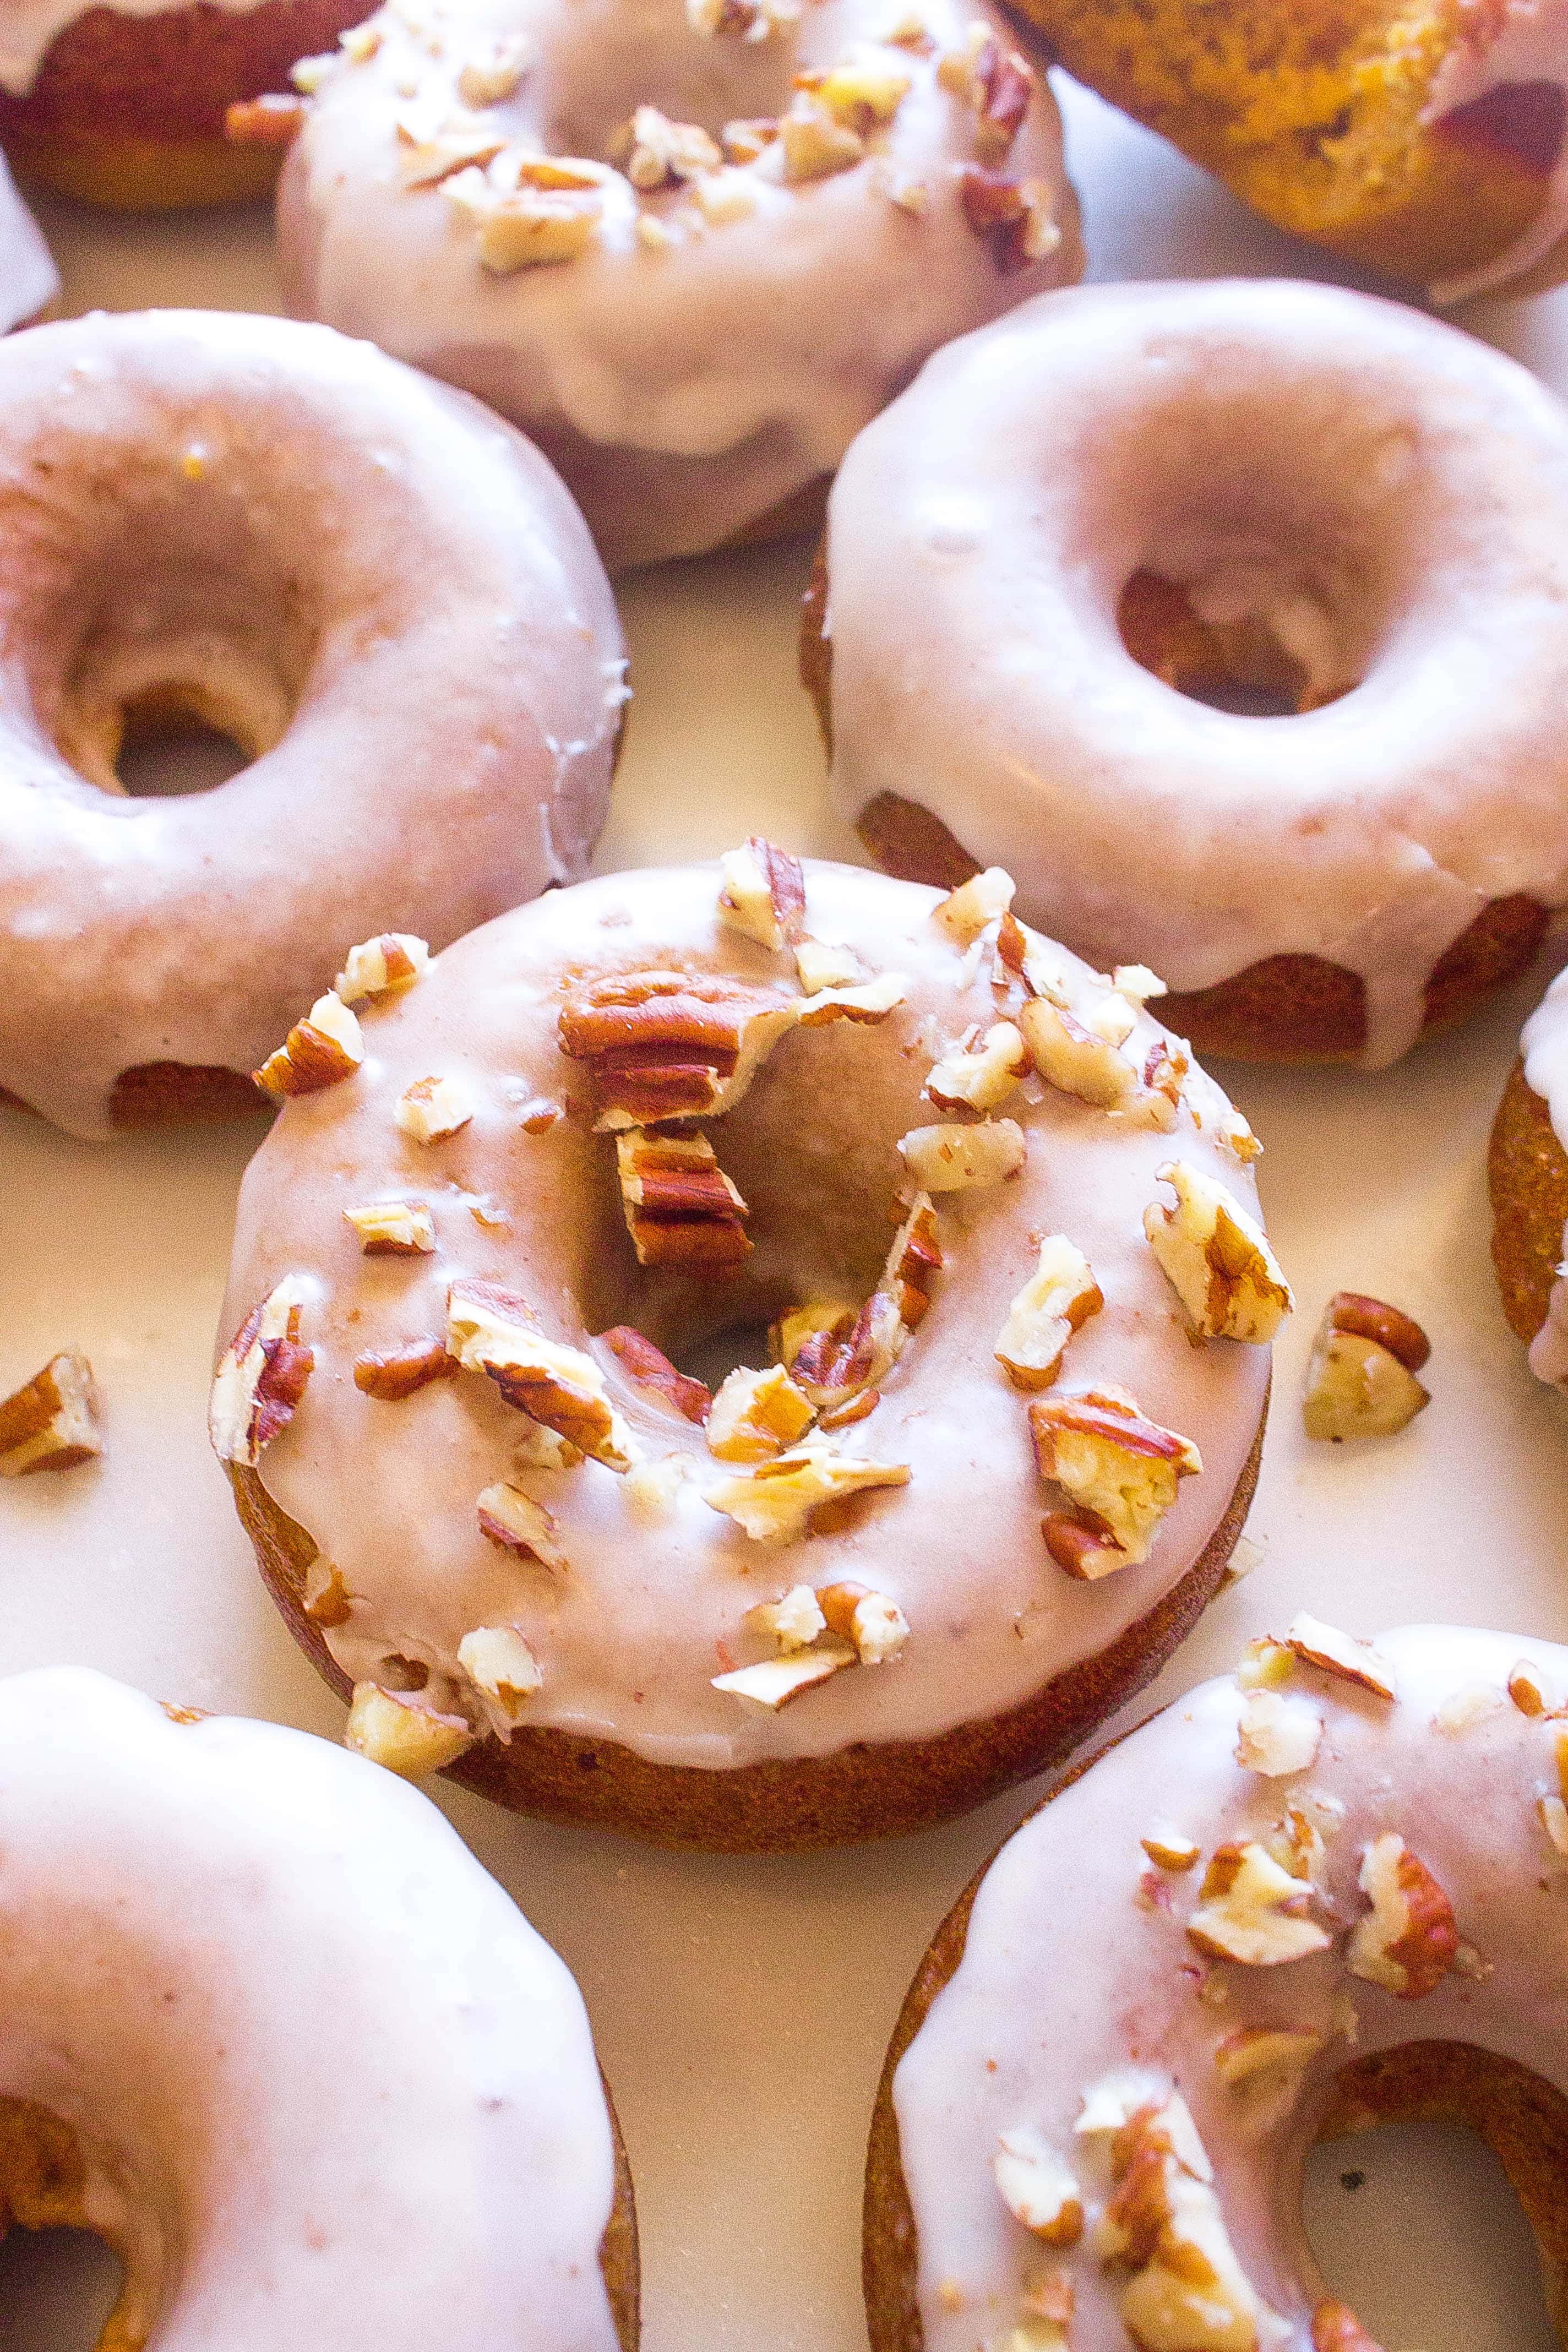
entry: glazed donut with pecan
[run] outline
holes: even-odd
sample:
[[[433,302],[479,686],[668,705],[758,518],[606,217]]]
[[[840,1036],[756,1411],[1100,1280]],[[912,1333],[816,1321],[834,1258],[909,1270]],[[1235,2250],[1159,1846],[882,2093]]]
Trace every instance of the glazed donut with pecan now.
[[[308,68],[312,102],[279,185],[279,243],[292,309],[362,336],[487,400],[537,440],[576,495],[612,570],[816,523],[824,484],[852,438],[942,342],[1081,272],[1082,255],[1054,100],[987,0],[457,0],[443,8],[384,7],[330,68]]]
[[[1531,1369],[1545,1383],[1568,1389],[1568,973],[1560,974],[1522,1033],[1521,1055],[1510,1076],[1494,1125],[1489,1158],[1489,1178],[1494,1222],[1492,1250],[1508,1320],[1530,1351]]]
[[[1137,958],[1171,983],[1167,1017],[1205,1052],[1382,1066],[1527,967],[1568,890],[1568,750],[1557,718],[1568,693],[1568,410],[1521,367],[1463,333],[1397,305],[1307,283],[1221,282],[1077,289],[1045,298],[935,355],[909,392],[860,436],[837,475],[802,662],[831,740],[835,798],[884,866],[936,884],[997,862],[1017,875],[1021,912],[1101,966]]]
[[[612,593],[579,514],[539,453],[477,404],[325,329],[238,314],[163,311],[52,323],[0,343],[0,399],[8,463],[0,485],[0,616],[6,644],[0,756],[0,1089],[78,1135],[256,1103],[248,1076],[303,1002],[331,988],[342,938],[408,931],[440,945],[540,889],[582,874],[604,817],[625,696],[624,647]],[[115,772],[126,735],[193,718],[232,737],[251,762],[216,789],[178,796],[132,797]],[[349,1014],[333,1050],[354,1051]]]
[[[872,2352],[1380,2352],[1353,2313],[1327,2290],[1301,2226],[1301,2160],[1312,2140],[1411,2116],[1469,2126],[1500,2157],[1538,2240],[1553,2321],[1568,2326],[1568,2062],[1561,2032],[1568,1971],[1560,1924],[1568,1879],[1568,1650],[1513,1635],[1444,1627],[1405,1629],[1367,1645],[1303,1615],[1278,1640],[1254,1643],[1236,1675],[1207,1683],[1079,1769],[1005,1844],[928,1948],[896,2032],[876,2109],[866,2195],[866,2281]]]
[[[211,1429],[274,1597],[316,1664],[352,1705],[351,1741],[459,1778],[517,1808],[713,1848],[806,1847],[906,1831],[972,1804],[1062,1752],[1153,1673],[1217,1587],[1252,1491],[1274,1332],[1290,1296],[1256,1215],[1247,1124],[1144,1008],[1160,983],[1138,969],[1101,977],[1014,920],[1000,873],[950,896],[752,844],[716,866],[620,874],[549,896],[458,942],[399,996],[365,1011],[363,1059],[294,1094],[244,1181]],[[714,1392],[686,1368],[725,1336],[731,1370]]]
[[[95,2231],[121,2258],[124,2282],[98,2352],[243,2352],[294,2342],[331,2352],[637,2352],[637,2246],[631,2188],[580,1995],[569,1973],[430,1804],[389,1775],[296,1729],[166,1706],[84,1668],[47,1668],[0,1683],[0,2225]]]
[[[0,333],[37,320],[59,293],[59,279],[37,224],[18,195],[4,161],[0,157]]]
[[[365,0],[8,0],[0,14],[0,141],[26,175],[77,200],[137,211],[238,202],[265,194],[277,176],[278,144],[232,145],[225,137],[227,109],[275,89],[303,51],[323,48],[366,13]]]
[[[1563,0],[1018,0],[1062,66],[1222,177],[1238,195],[1280,226],[1450,303],[1486,290],[1538,291],[1568,275],[1568,160],[1563,138],[1568,102],[1568,8]]]

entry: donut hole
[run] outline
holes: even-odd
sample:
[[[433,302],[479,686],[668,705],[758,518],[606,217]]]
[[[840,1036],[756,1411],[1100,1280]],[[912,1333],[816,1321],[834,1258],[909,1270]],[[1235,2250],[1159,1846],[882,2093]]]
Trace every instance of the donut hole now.
[[[1244,578],[1221,583],[1184,583],[1141,567],[1127,583],[1119,600],[1117,618],[1123,646],[1137,663],[1183,696],[1234,716],[1275,718],[1300,715],[1339,698],[1355,680],[1336,680],[1336,664],[1321,607],[1310,596],[1300,593],[1273,600]]]
[[[36,2230],[18,2228],[0,2243],[0,2311],[4,2312],[5,2352],[94,2352],[121,2293],[123,2270],[113,2252],[91,2231],[67,2228]]]
[[[897,1148],[899,1138],[933,1115],[919,1095],[927,1065],[889,1051],[875,1029],[845,1025],[791,1035],[779,1045],[741,1103],[703,1128],[722,1168],[747,1203],[751,1253],[734,1272],[639,1265],[623,1215],[613,1141],[596,1137],[585,1241],[577,1266],[577,1297],[588,1331],[628,1324],[654,1342],[680,1370],[712,1385],[738,1364],[767,1365],[769,1326],[791,1309],[828,1302],[856,1309],[878,1286],[901,1213],[900,1195],[908,1180]],[[858,1108],[853,1144],[845,1142],[844,1103]]]
[[[247,741],[234,730],[245,723],[245,714],[229,710],[219,712],[199,688],[166,687],[132,698],[121,709],[121,744],[112,763],[121,790],[133,797],[171,796],[216,789],[253,761],[261,749],[253,738]]]
[[[1422,2343],[1439,2352],[1550,2352],[1568,2326],[1568,2097],[1518,2062],[1467,2042],[1431,2041],[1396,2045],[1352,2062],[1335,2076],[1303,2177],[1302,2221],[1331,2294],[1351,2307],[1373,2343]]]

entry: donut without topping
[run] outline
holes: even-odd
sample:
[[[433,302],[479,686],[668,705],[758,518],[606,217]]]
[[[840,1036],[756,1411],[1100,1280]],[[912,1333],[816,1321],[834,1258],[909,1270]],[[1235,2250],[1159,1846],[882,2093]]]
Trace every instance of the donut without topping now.
[[[1549,1385],[1568,1387],[1568,974],[1561,974],[1524,1028],[1521,1055],[1508,1081],[1493,1128],[1489,1160],[1489,1181],[1494,1218],[1492,1250],[1506,1313],[1515,1332],[1529,1346],[1531,1369]]]
[[[1289,1298],[1257,1233],[1247,1124],[1141,1006],[1152,974],[1105,980],[1017,927],[1008,937],[1046,993],[1029,999],[1003,956],[1001,900],[952,929],[936,893],[841,866],[804,867],[801,957],[724,919],[715,866],[620,874],[549,896],[462,940],[393,1004],[363,1010],[360,1068],[289,1103],[245,1178],[213,1422],[264,1571],[298,1636],[358,1713],[379,1687],[431,1714],[431,1757],[504,1802],[679,1843],[745,1847],[827,1844],[900,1832],[963,1808],[1060,1753],[1152,1673],[1215,1590],[1250,1498],[1268,1376],[1268,1336]],[[1151,1517],[1113,1530],[1079,1474],[1102,1457],[1134,1500],[1166,1481]],[[1244,1301],[1176,1238],[1223,1202]],[[690,1376],[722,1341],[751,1372],[705,1385]],[[1026,1028],[1062,1082],[1041,1079],[1021,1041]],[[1191,1208],[1160,1171],[1180,1167]]]
[[[479,405],[321,328],[230,314],[166,311],[51,324],[0,344],[0,397],[9,456],[0,487],[0,588],[9,679],[0,727],[0,1087],[73,1132],[89,1136],[185,1105],[256,1100],[247,1077],[360,939],[405,930],[440,945],[523,898],[583,873],[604,816],[625,694],[623,643],[612,596],[579,514],[539,453]],[[127,723],[174,710],[229,732],[252,762],[214,791],[157,799],[125,795],[113,770]]]
[[[941,352],[848,453],[834,488],[819,589],[806,617],[805,673],[831,731],[834,795],[884,866],[934,883],[995,862],[1017,875],[1021,912],[1100,965],[1136,958],[1171,983],[1170,1020],[1205,1052],[1383,1065],[1528,966],[1568,887],[1568,757],[1555,717],[1568,685],[1568,411],[1521,367],[1453,329],[1373,299],[1301,283],[1217,283],[1079,289],[1046,297]]]
[[[0,1685],[0,1980],[7,2024],[0,2054],[0,2224],[92,2229],[119,2252],[126,2275],[101,2352],[180,2352],[296,2342],[334,2352],[636,2352],[637,2242],[630,2192],[580,1996],[568,1972],[431,1805],[389,1775],[294,1729],[163,1706],[87,1669],[56,1667]]]
[[[941,342],[1080,272],[1083,259],[1053,98],[991,7],[931,0],[885,7],[857,0],[459,0],[426,8],[387,7],[319,89],[279,184],[279,243],[292,308],[372,341],[487,400],[538,440],[575,493],[611,568],[701,551],[760,527],[797,528],[852,437]]]
[[[1238,1676],[1207,1683],[1079,1769],[1007,1843],[945,1922],[917,1975],[889,2056],[872,2137],[867,2191],[867,2294],[873,2352],[971,2352],[977,2339],[1020,2352],[1120,2352],[1131,2340],[1212,2352],[1378,2352],[1352,2313],[1330,2296],[1309,2251],[1300,2214],[1300,2157],[1312,2139],[1405,2115],[1469,2124],[1500,2155],[1540,2242],[1550,2303],[1562,2327],[1568,2263],[1568,2083],[1558,2025],[1564,1994],[1560,1910],[1568,1895],[1568,1650],[1516,1636],[1448,1628],[1406,1629],[1364,1647],[1304,1618],[1291,1629],[1301,1654],[1257,1643]],[[1287,1711],[1306,1728],[1309,1759],[1283,1774],[1259,1730]]]

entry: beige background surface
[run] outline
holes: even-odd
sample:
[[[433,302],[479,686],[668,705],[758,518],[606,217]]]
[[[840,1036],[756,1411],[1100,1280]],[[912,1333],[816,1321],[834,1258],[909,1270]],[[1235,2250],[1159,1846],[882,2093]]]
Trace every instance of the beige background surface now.
[[[1489,1017],[1377,1079],[1223,1072],[1267,1143],[1262,1195],[1302,1309],[1283,1344],[1247,1579],[1225,1593],[1156,1689],[1163,1697],[1232,1663],[1242,1643],[1304,1604],[1359,1632],[1435,1617],[1568,1640],[1568,1415],[1531,1380],[1499,1312],[1488,1261],[1482,1152],[1493,1106],[1543,971]],[[1025,1790],[964,1823],[897,1847],[802,1860],[711,1861],[669,1856],[510,1819],[457,1793],[437,1801],[580,1976],[617,2097],[638,2182],[647,2352],[854,2352],[865,2343],[858,2294],[858,2213],[863,2132],[886,2036],[920,1949],[973,1868],[1029,1805]],[[170,1698],[280,1718],[334,1738],[342,1711],[299,1656],[262,1593],[203,1432],[206,1375],[236,1188],[256,1130],[86,1147],[0,1112],[0,1394],[68,1342],[88,1349],[106,1393],[109,1455],[98,1468],[0,1491],[0,1672],[66,1658],[92,1663]],[[752,829],[820,855],[856,855],[826,806],[814,720],[794,677],[795,605],[805,559],[792,550],[682,567],[625,586],[637,702],[601,867],[713,854]],[[1393,2352],[1541,2352],[1551,2342],[1518,2216],[1487,2164],[1442,2135],[1400,2132],[1325,2151],[1313,2176],[1310,2218],[1330,2277]],[[1095,276],[1325,273],[1321,258],[1265,229],[1159,144],[1069,89],[1071,160],[1087,204]],[[268,309],[274,299],[265,217],[118,224],[55,207],[46,215],[72,310],[171,302]],[[1296,1405],[1314,1319],[1336,1286],[1378,1291],[1416,1314],[1433,1338],[1432,1408],[1405,1437],[1364,1451],[1306,1447]],[[73,2352],[89,2288],[8,2250],[0,2259],[0,2348]],[[1467,318],[1568,392],[1568,293]]]

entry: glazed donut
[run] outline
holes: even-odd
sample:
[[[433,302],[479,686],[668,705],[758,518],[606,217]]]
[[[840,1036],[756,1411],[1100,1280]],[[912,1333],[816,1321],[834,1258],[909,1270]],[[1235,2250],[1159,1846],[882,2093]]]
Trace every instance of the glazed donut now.
[[[37,320],[56,299],[59,290],[58,276],[37,223],[17,194],[4,159],[0,157],[0,333]]]
[[[256,1097],[249,1073],[311,992],[330,989],[349,940],[405,929],[440,945],[539,889],[582,874],[604,815],[625,692],[623,644],[613,599],[579,515],[539,453],[474,403],[324,329],[237,314],[165,311],[51,324],[0,344],[0,606],[6,648],[0,728],[0,1087],[79,1136]],[[215,791],[178,797],[131,798],[114,774],[126,728],[163,721],[190,713],[232,736],[253,762]]]
[[[49,1668],[0,1685],[0,1975],[7,2025],[0,2055],[0,2225],[92,2230],[121,2256],[124,2285],[99,2352],[173,2352],[296,2342],[331,2351],[453,2352],[636,2352],[637,2242],[629,2182],[579,1992],[567,1971],[431,1805],[390,1775],[291,1728],[163,1706],[85,1668]]]
[[[319,88],[279,185],[279,250],[291,308],[372,341],[488,401],[537,440],[574,492],[612,570],[820,521],[822,485],[853,436],[944,340],[1080,273],[1081,250],[1053,99],[988,5],[923,0],[889,10],[863,0],[461,0],[444,13],[385,7]]]
[[[278,148],[232,146],[224,138],[226,109],[277,87],[305,51],[324,49],[366,12],[365,0],[185,0],[185,5],[160,5],[158,0],[115,0],[108,6],[84,0],[9,0],[0,18],[0,140],[26,176],[80,201],[139,211],[237,202],[264,195],[276,179]]]
[[[293,1629],[378,1753],[382,1734],[511,1806],[674,1843],[740,1849],[829,1844],[908,1830],[972,1804],[1062,1751],[1153,1673],[1216,1588],[1251,1495],[1273,1332],[1289,1295],[1254,1213],[1247,1122],[1142,1008],[1152,974],[1102,980],[1005,916],[1010,884],[995,874],[954,898],[753,845],[715,866],[620,874],[549,896],[460,942],[388,1009],[367,1014],[358,1072],[291,1101],[245,1178],[211,1424],[266,1577]],[[711,1391],[679,1368],[727,1333],[750,1361]]]
[[[1538,291],[1568,273],[1568,163],[1563,146],[1568,99],[1568,8],[1559,0],[1442,0],[1389,6],[1384,0],[1319,0],[1309,9],[1280,0],[1163,0],[1152,10],[1136,0],[1017,0],[1061,65],[1220,176],[1238,195],[1277,225],[1448,302],[1485,290]]]
[[[1302,2159],[1311,2140],[1408,2116],[1468,2124],[1500,2156],[1538,2239],[1558,2329],[1568,2324],[1568,2067],[1559,2027],[1566,1987],[1559,1915],[1568,1886],[1568,1650],[1467,1628],[1409,1628],[1367,1646],[1303,1616],[1284,1643],[1255,1643],[1238,1675],[1208,1683],[1079,1769],[1006,1843],[949,1916],[926,1954],[896,2032],[876,2110],[866,2195],[866,2281],[872,2352],[972,2352],[980,2336],[1002,2352],[1119,2352],[1128,2345],[1222,2352],[1379,2352],[1353,2314],[1330,2295],[1309,2250],[1299,2210]]]
[[[1556,717],[1568,686],[1568,412],[1524,370],[1468,337],[1402,307],[1315,285],[1215,282],[1083,289],[1049,296],[943,351],[848,453],[833,491],[822,571],[807,604],[802,665],[831,740],[834,795],[880,864],[913,878],[949,884],[994,861],[1018,876],[1021,912],[1102,968],[1127,958],[1152,965],[1176,992],[1161,1010],[1205,1052],[1382,1066],[1528,965],[1568,890],[1568,754]]]
[[[1529,1348],[1531,1367],[1544,1383],[1568,1388],[1568,972],[1560,975],[1524,1029],[1521,1057],[1510,1074],[1493,1129],[1489,1157],[1489,1180],[1494,1220],[1493,1255],[1508,1321]]]

